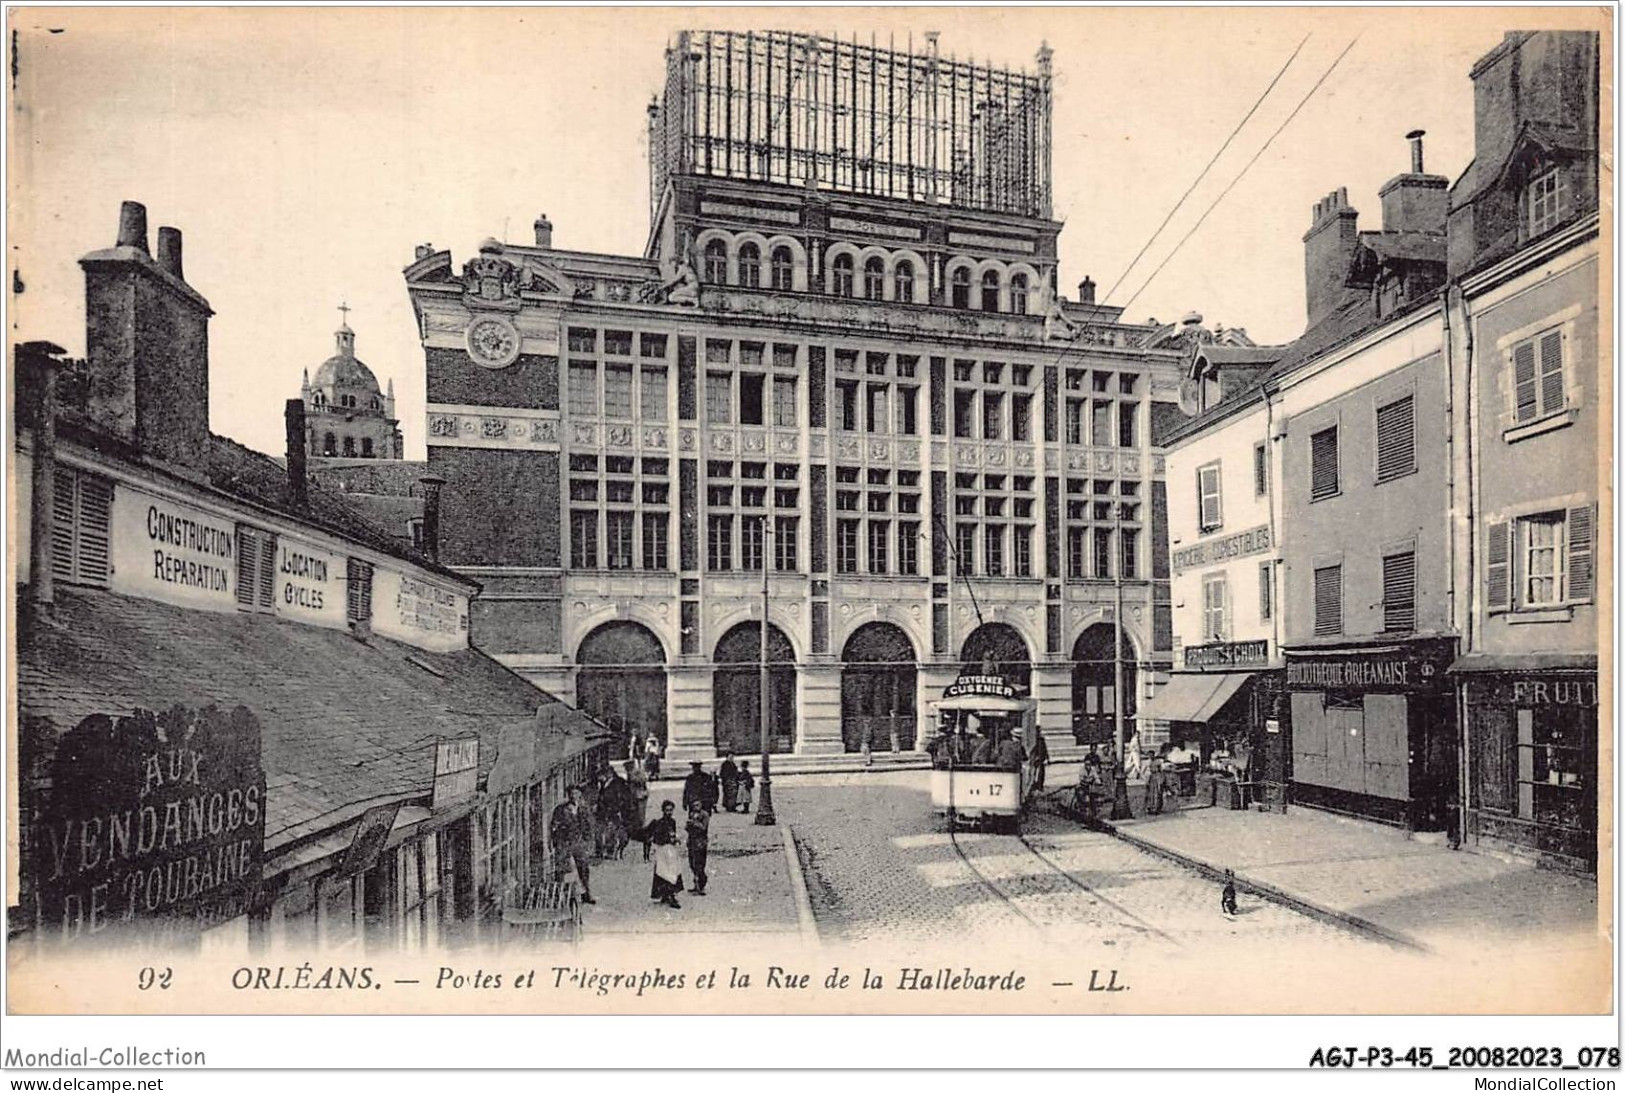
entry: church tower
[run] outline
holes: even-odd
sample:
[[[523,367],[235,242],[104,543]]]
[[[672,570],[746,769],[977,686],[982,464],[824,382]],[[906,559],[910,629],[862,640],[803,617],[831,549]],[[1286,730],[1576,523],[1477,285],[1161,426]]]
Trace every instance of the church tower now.
[[[336,459],[403,459],[403,441],[396,414],[392,379],[387,392],[382,392],[372,371],[354,355],[355,333],[343,320],[336,334],[336,353],[319,365],[313,378],[306,371],[301,390],[306,412],[308,448],[313,461]],[[347,320],[348,306],[340,306]]]

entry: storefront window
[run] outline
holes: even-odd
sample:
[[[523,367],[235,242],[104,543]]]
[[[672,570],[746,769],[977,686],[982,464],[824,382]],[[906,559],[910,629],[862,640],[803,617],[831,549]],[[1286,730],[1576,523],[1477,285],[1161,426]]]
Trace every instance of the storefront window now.
[[[1586,827],[1585,786],[1585,710],[1576,706],[1517,710],[1518,740],[1518,815],[1545,825],[1576,829]]]
[[[422,839],[405,844],[397,848],[398,905],[401,909],[403,945],[406,949],[415,950],[436,945],[439,941],[441,882],[437,834],[430,834]]]
[[[504,898],[512,891],[525,887],[529,881],[526,849],[529,845],[529,786],[504,795],[489,803],[481,813],[481,831],[486,860],[485,879],[485,897],[488,905],[498,914]]]

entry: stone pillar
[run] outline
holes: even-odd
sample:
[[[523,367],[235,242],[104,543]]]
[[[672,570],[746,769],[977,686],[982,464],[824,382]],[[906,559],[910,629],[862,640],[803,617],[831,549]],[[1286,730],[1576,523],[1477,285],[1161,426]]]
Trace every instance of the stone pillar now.
[[[820,655],[802,664],[798,670],[798,688],[797,707],[799,724],[797,728],[795,755],[818,755],[841,754],[844,750],[841,728],[841,667],[830,657]]]
[[[694,760],[711,761],[717,756],[714,725],[712,666],[708,663],[674,665],[669,668],[667,762],[685,764]]]
[[[1038,725],[1052,754],[1059,749],[1073,748],[1075,744],[1072,728],[1071,662],[1053,661],[1034,663],[1032,673],[1032,693],[1038,704],[1037,715]]]

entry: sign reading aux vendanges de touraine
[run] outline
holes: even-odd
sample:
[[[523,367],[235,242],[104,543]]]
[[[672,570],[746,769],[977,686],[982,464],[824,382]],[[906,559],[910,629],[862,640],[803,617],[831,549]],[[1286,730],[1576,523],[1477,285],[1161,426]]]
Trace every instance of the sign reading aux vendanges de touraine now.
[[[265,779],[261,764],[261,727],[252,713],[242,706],[227,713],[211,705],[195,711],[178,706],[161,713],[138,709],[129,716],[90,715],[58,740],[52,765],[50,793],[29,836],[39,929],[65,944],[129,938],[143,931],[152,935],[184,935],[248,912],[260,882],[265,822]]]

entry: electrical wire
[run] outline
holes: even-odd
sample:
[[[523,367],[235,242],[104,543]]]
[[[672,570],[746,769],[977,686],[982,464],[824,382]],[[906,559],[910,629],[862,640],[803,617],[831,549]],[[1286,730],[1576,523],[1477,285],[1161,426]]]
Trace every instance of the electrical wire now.
[[[1122,306],[1126,310],[1150,284],[1201,226],[1216,207],[1242,179],[1273,142],[1297,115],[1330,76],[1358,41],[1360,36],[1356,35],[1331,64],[1282,123],[1270,136],[1227,187],[1220,193],[1135,293]]]
[[[1310,37],[1312,32],[1304,36],[1268,85],[1234,128],[1188,188],[1180,197],[1129,264],[1101,299],[1103,303],[1108,301],[1173,218],[1248,122],[1271,93]]]

